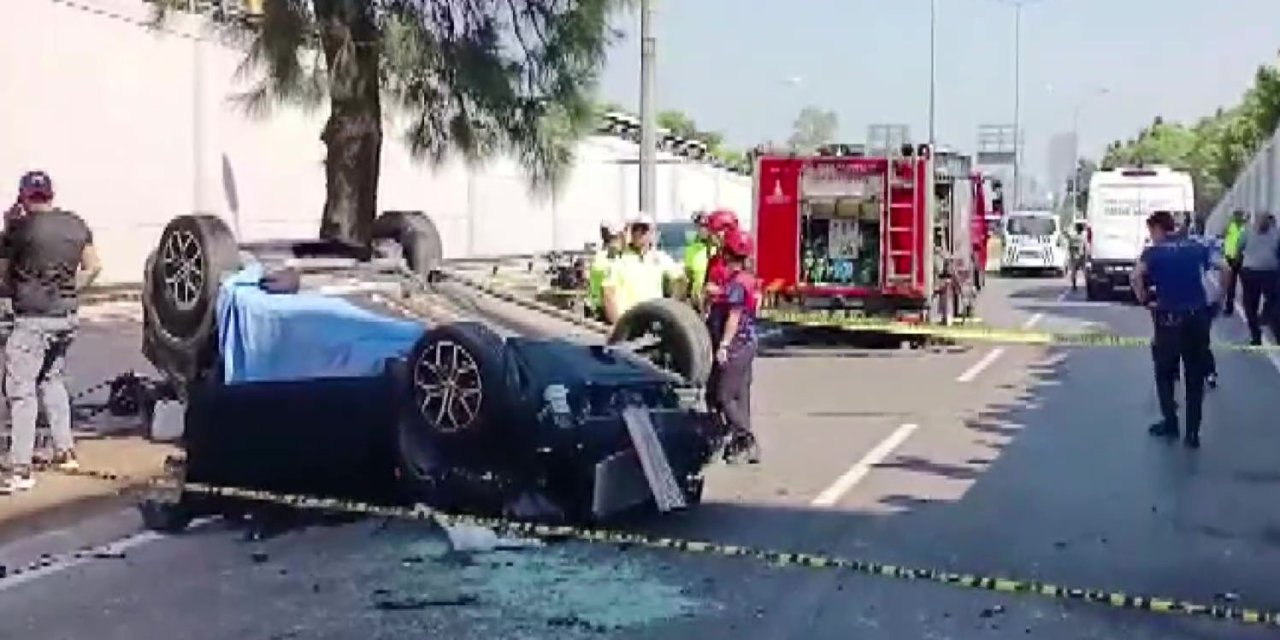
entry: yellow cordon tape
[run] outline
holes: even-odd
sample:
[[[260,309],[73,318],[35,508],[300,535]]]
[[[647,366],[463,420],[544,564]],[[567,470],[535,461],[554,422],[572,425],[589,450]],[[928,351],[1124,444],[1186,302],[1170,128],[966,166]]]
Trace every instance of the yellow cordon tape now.
[[[547,525],[496,518],[442,513],[420,505],[412,508],[380,505],[350,500],[280,493],[201,483],[154,479],[138,483],[205,496],[245,500],[309,510],[419,521],[431,521],[447,525],[473,525],[536,538],[565,539],[713,556],[752,559],[776,566],[840,570],[858,574],[935,583],[972,589],[1014,594],[1030,594],[1058,600],[1082,601],[1122,609],[1233,621],[1245,624],[1280,628],[1280,612],[1246,608],[1202,604],[1183,600],[1068,587],[1049,583],[909,567],[841,557],[760,549],[743,546],[562,525]],[[88,470],[59,473],[119,482],[128,478],[118,474]]]
[[[1053,346],[1102,347],[1146,347],[1152,344],[1151,338],[1123,336],[1103,333],[1054,333],[1017,329],[1004,329],[980,327],[963,327],[917,324],[856,317],[842,317],[833,314],[761,311],[760,319],[783,325],[840,329],[852,332],[871,332],[895,334],[907,336],[948,338],[960,341],[969,341]],[[1250,345],[1216,342],[1210,345],[1214,350],[1249,352],[1265,352],[1280,351],[1280,345]]]

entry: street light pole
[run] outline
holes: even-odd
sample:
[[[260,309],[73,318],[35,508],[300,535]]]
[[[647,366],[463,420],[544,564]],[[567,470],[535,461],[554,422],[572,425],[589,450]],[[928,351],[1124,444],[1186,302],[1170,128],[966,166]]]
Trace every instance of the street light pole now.
[[[1022,138],[1020,106],[1021,90],[1021,45],[1021,21],[1023,2],[1019,1],[1014,3],[1015,12],[1015,23],[1014,36],[1015,40],[1014,73],[1015,78],[1014,97],[1014,162],[1013,175],[1014,179],[1013,202],[1014,209],[1020,208],[1021,181],[1020,176],[1021,166]]]
[[[937,0],[930,0],[930,45],[929,88],[928,143],[932,149],[936,143],[936,63],[937,13],[938,5]]]
[[[193,47],[192,100],[192,158],[193,164],[192,205],[194,211],[204,212],[207,210],[205,189],[207,175],[205,122],[206,116],[204,103],[206,90],[204,45],[201,30],[203,16],[198,14],[195,0],[189,0],[187,7],[195,34],[192,40]]]
[[[639,153],[639,207],[642,214],[649,216],[656,216],[656,154],[657,150],[656,129],[655,81],[656,75],[655,63],[656,41],[653,31],[654,10],[653,6],[654,0],[641,0],[641,86],[640,90],[641,138]]]
[[[1078,100],[1073,108],[1072,129],[1073,155],[1071,167],[1072,187],[1071,191],[1073,212],[1078,212],[1078,197],[1081,187],[1079,183],[1081,175],[1079,170],[1080,160],[1080,114],[1086,102],[1091,98],[1109,93],[1109,88],[1100,88]]]

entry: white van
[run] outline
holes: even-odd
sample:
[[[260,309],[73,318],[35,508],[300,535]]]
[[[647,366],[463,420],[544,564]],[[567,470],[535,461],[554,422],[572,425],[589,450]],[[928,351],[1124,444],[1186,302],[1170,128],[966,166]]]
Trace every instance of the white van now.
[[[1099,169],[1091,177],[1086,213],[1087,241],[1086,294],[1089,300],[1098,299],[1119,289],[1129,290],[1132,268],[1149,240],[1145,220],[1154,211],[1165,210],[1174,213],[1176,217],[1194,210],[1195,201],[1193,184],[1189,173],[1162,166]]]
[[[1007,214],[1002,221],[1003,250],[999,269],[1003,275],[1018,272],[1050,272],[1060,276],[1065,274],[1067,263],[1067,248],[1057,214],[1051,211],[1015,211]]]

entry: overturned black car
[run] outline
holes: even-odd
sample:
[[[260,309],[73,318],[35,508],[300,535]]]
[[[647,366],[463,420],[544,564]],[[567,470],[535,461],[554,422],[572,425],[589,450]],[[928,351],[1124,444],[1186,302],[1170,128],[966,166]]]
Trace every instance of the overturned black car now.
[[[341,272],[346,278],[409,292],[447,275],[436,230],[422,213],[391,212],[377,221],[378,251],[369,254],[315,242],[238,245],[220,218],[182,215],[169,223],[147,265],[144,289],[144,353],[185,401],[184,460],[174,471],[178,481],[388,504],[424,503],[441,511],[563,522],[592,522],[637,509],[676,510],[701,501],[703,471],[721,445],[722,427],[704,408],[700,390],[710,372],[711,342],[697,314],[682,304],[661,299],[635,307],[599,345],[554,338],[502,336],[482,322],[410,323],[369,303],[366,293],[312,287],[309,282]],[[182,530],[195,516],[239,510],[242,506],[194,492],[170,492],[144,501],[141,508],[149,527],[169,531]]]

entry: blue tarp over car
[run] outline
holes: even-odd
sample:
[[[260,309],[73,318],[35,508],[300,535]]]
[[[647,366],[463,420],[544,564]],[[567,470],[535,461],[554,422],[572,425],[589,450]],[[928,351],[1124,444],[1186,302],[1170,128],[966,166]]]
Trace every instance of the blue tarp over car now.
[[[306,292],[288,294],[268,293],[259,286],[264,273],[262,265],[252,264],[224,280],[220,289],[217,308],[218,338],[225,384],[375,376],[382,374],[387,358],[404,357],[426,330],[421,323],[392,318],[360,307],[345,299]]]

